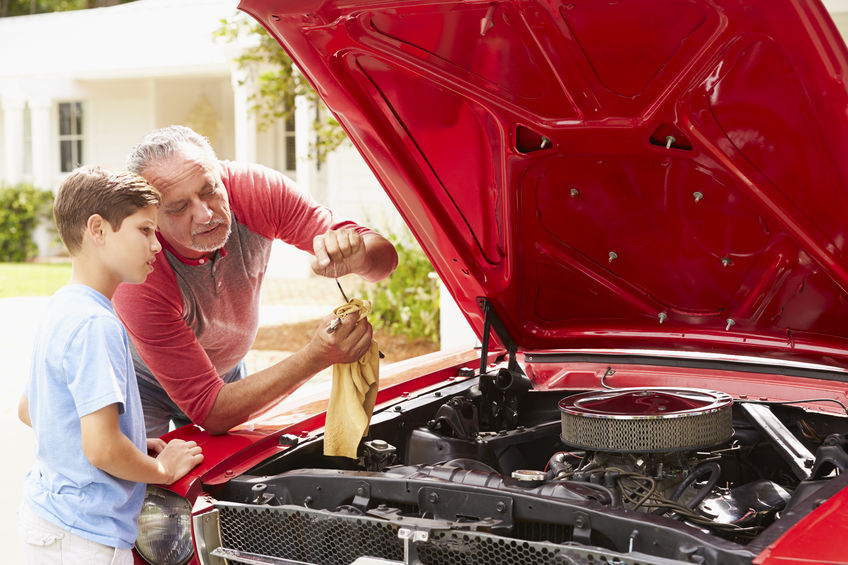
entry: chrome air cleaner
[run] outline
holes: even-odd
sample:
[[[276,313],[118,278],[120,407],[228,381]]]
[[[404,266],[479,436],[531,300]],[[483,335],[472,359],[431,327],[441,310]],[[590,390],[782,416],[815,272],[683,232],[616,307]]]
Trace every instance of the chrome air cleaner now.
[[[561,413],[562,439],[566,444],[594,451],[641,453],[690,450],[712,446],[727,440],[732,435],[732,398],[726,393],[708,390],[664,387],[651,389],[630,388],[589,391],[564,398],[558,404]]]

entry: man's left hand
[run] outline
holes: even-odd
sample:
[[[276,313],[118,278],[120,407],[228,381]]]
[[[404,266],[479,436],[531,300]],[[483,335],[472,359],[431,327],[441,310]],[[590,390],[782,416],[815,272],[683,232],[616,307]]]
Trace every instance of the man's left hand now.
[[[331,230],[314,238],[313,243],[314,258],[312,264],[313,273],[327,277],[338,277],[350,273],[362,273],[367,267],[367,257],[365,244],[362,235],[352,229],[342,229],[338,230]]]

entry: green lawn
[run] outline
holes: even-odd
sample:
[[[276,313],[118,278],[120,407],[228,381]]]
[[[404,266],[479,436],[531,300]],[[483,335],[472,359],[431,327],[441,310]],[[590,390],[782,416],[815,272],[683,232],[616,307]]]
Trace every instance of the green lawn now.
[[[69,282],[71,274],[71,263],[0,263],[0,298],[4,298],[20,296],[34,296],[51,295],[59,288]]]

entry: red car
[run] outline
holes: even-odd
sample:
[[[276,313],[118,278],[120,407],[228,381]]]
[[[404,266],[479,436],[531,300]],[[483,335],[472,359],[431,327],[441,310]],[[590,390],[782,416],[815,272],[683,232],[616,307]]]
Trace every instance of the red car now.
[[[140,522],[138,552],[152,563],[395,564],[732,564],[848,563],[848,180],[848,50],[819,0],[242,0],[241,6],[272,33],[316,88],[374,171],[481,340],[479,349],[438,354],[385,367],[374,416],[355,460],[322,455],[326,399],[290,399],[258,422],[215,438],[194,425],[171,433],[203,444],[205,463],[170,489],[151,487]]]

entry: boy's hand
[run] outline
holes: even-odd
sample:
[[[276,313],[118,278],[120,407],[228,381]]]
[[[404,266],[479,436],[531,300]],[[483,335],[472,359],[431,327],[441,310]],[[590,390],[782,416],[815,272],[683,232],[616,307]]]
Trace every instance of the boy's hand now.
[[[139,449],[120,430],[117,404],[111,404],[80,418],[82,446],[86,457],[92,465],[116,477],[130,481],[159,484],[170,484],[186,475],[190,470],[203,460],[200,447],[193,441],[188,442],[176,439],[166,444],[160,439],[148,440],[146,448],[160,451],[156,457],[151,457]]]
[[[203,461],[202,449],[193,441],[186,441],[178,439],[174,439],[167,443],[156,458],[162,470],[167,474],[168,480],[161,483],[168,485],[178,480],[186,475],[190,470]]]
[[[159,438],[149,438],[146,440],[147,444],[147,450],[148,454],[154,457],[161,453],[166,446],[167,445],[165,441]]]

